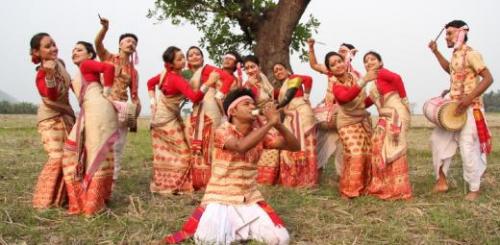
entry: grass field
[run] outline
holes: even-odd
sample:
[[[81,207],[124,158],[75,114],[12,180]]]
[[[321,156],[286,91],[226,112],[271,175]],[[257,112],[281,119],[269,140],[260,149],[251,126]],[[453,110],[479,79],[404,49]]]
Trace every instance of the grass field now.
[[[500,244],[500,191],[498,183],[500,179],[500,145],[494,141],[494,150],[488,159],[489,165],[482,186],[482,196],[476,203],[463,200],[466,191],[462,176],[461,160],[457,157],[450,171],[451,190],[447,193],[439,195],[429,193],[434,183],[429,138],[432,128],[421,116],[416,116],[409,137],[409,159],[414,198],[409,201],[381,201],[367,196],[350,201],[340,200],[332,163],[323,175],[319,188],[310,190],[285,189],[281,187],[261,187],[262,191],[267,200],[284,220],[291,235],[292,244]],[[108,211],[92,218],[67,216],[64,209],[54,209],[43,212],[37,212],[31,208],[32,189],[46,157],[41,145],[40,137],[35,128],[36,120],[34,116],[10,116],[0,115],[0,244],[144,244],[155,243],[168,233],[178,230],[200,201],[202,194],[198,192],[191,196],[164,196],[152,195],[148,190],[151,173],[151,150],[147,119],[142,120],[138,134],[129,134],[123,168]],[[500,135],[500,115],[488,117],[494,137]]]

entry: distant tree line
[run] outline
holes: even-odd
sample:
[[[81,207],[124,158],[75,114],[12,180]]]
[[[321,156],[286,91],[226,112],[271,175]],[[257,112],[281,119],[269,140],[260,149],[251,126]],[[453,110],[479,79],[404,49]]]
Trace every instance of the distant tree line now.
[[[483,99],[485,107],[485,110],[488,112],[500,112],[500,90],[495,91],[497,92],[491,91],[488,93],[484,93]]]
[[[37,112],[38,106],[34,104],[28,102],[24,102],[14,103],[6,101],[0,101],[0,114],[36,114]]]

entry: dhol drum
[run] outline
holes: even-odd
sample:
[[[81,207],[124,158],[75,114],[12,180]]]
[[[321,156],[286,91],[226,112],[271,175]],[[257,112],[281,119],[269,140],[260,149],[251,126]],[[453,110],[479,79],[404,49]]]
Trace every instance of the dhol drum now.
[[[320,129],[329,130],[337,130],[336,126],[337,114],[338,106],[335,104],[331,105],[327,105],[323,103],[313,109],[314,114],[317,120],[318,126]]]
[[[137,132],[137,118],[140,113],[141,108],[140,104],[130,103],[132,102],[113,101],[113,104],[118,114],[118,119],[119,123],[123,125],[124,123],[129,128],[131,132]]]
[[[437,126],[442,128],[448,131],[456,132],[461,130],[464,126],[466,122],[467,118],[466,112],[459,115],[455,115],[455,111],[458,105],[458,102],[445,98],[438,96],[426,101],[423,107],[423,113],[426,118]]]

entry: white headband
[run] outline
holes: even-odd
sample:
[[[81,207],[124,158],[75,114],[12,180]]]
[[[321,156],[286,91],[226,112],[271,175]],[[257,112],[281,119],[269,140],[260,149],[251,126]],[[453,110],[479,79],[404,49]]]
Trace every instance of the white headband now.
[[[234,100],[229,106],[227,110],[228,119],[232,118],[231,117],[231,114],[230,116],[229,112],[240,103],[244,101],[249,100],[253,102],[254,102],[254,100],[251,96],[245,95]]]
[[[236,61],[237,60],[236,56],[235,56],[231,54],[227,54],[223,56],[223,58],[227,58],[232,59]]]

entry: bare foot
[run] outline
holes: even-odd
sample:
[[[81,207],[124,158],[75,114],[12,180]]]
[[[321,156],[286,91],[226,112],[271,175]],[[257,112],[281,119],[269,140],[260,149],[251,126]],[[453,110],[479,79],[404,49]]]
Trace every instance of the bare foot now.
[[[448,186],[446,182],[447,181],[437,181],[435,185],[434,184],[433,192],[436,193],[444,193],[448,191]]]
[[[479,191],[474,191],[469,192],[465,197],[465,200],[469,201],[473,201],[477,200],[480,196]]]
[[[443,193],[447,192],[449,188],[447,182],[446,176],[443,172],[441,167],[439,173],[439,177],[433,189],[433,192],[436,193]]]

